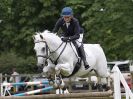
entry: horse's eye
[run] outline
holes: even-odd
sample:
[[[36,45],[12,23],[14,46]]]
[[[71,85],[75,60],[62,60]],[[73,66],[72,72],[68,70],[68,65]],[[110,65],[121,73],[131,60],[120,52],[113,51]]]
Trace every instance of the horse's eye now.
[[[45,51],[45,47],[44,48],[43,46],[42,51]]]

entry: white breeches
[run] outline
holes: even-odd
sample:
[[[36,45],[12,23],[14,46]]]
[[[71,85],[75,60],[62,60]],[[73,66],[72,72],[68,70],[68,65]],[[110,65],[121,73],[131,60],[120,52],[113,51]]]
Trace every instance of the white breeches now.
[[[80,38],[76,40],[76,42],[79,48],[81,46],[83,38],[83,34],[84,33],[80,34]]]

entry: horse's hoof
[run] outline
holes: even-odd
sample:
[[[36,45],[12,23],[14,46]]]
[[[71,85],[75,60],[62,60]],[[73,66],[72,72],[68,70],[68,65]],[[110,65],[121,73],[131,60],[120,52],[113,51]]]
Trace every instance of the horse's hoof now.
[[[109,87],[108,85],[105,90],[106,91],[110,91],[111,89],[110,85]]]

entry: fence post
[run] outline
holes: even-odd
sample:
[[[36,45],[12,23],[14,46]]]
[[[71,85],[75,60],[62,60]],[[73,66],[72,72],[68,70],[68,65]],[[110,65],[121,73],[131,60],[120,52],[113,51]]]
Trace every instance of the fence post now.
[[[114,85],[114,99],[121,99],[121,94],[120,81],[120,77],[118,72],[117,71],[117,66],[114,66],[112,71],[113,71]]]
[[[131,89],[133,93],[133,70],[131,73]]]
[[[133,93],[133,62],[131,62],[130,65],[131,79],[131,89]]]

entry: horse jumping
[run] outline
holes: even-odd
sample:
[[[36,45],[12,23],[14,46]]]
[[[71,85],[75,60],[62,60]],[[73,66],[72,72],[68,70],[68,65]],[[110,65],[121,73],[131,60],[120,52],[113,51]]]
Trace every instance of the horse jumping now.
[[[73,70],[74,71],[76,66],[79,61],[78,55],[76,50],[74,46],[71,42],[62,42],[60,37],[55,34],[54,34],[49,31],[45,30],[45,31],[41,33],[37,33],[37,34],[33,36],[35,45],[34,48],[37,58],[37,66],[44,66],[43,71],[44,72],[47,74],[47,73],[54,74],[53,70],[56,72],[54,73],[58,75],[60,74],[66,77],[69,77],[72,73],[73,75],[71,76],[82,77],[87,77],[91,70],[94,70],[101,79],[104,79],[100,81],[105,81],[105,77],[109,77],[109,73],[107,69],[107,61],[104,53],[103,50],[99,44],[84,44],[84,47],[86,54],[87,61],[91,67],[88,69],[86,71],[83,65],[82,59],[81,61],[81,66],[77,72],[73,74]],[[48,61],[48,66],[46,66],[46,64]]]

